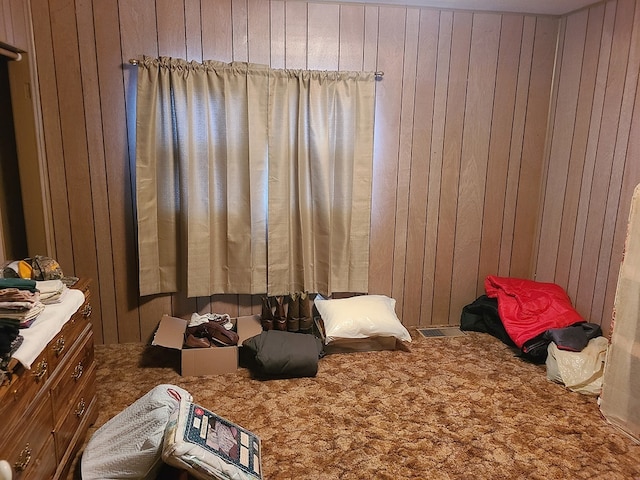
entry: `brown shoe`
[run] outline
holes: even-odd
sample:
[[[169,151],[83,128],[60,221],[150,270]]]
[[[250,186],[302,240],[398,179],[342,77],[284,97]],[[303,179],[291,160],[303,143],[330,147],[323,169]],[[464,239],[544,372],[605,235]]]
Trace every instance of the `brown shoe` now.
[[[299,329],[299,318],[287,318],[287,330],[290,332],[297,332]]]
[[[237,333],[231,330],[228,330],[221,325],[213,322],[208,322],[210,323],[205,324],[207,332],[207,338],[214,344],[221,346],[232,346],[238,344],[239,337]]]
[[[288,303],[287,314],[287,319],[294,319],[299,318],[299,295],[296,291],[290,295],[290,298]]]
[[[266,296],[262,296],[261,299],[262,306],[261,315],[261,322],[263,330],[267,331],[273,329],[273,321],[274,323],[273,313],[271,305],[270,298]]]
[[[301,292],[299,295],[299,318],[311,318],[311,305],[309,295],[307,292]]]
[[[276,330],[285,331],[287,330],[287,319],[283,317],[284,318],[278,318],[274,320],[274,327]]]
[[[186,334],[185,342],[185,346],[189,348],[207,348],[211,347],[210,341],[206,338],[202,338],[196,337],[191,334]]]
[[[186,328],[186,333],[191,335],[197,338],[203,338],[207,337],[206,323],[203,323],[198,325],[189,327]]]
[[[299,331],[302,333],[312,333],[313,329],[313,319],[310,317],[303,317],[305,318],[300,318],[299,325]]]
[[[275,298],[276,306],[276,310],[274,316],[275,320],[281,319],[285,319],[286,317],[284,306],[284,296],[276,296]]]

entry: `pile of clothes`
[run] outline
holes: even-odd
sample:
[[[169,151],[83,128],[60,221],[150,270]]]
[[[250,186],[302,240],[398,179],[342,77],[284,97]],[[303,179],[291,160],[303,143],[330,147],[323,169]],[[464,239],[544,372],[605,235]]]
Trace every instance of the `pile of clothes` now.
[[[77,282],[77,277],[64,277],[59,264],[49,257],[38,255],[32,258],[10,262],[2,267],[0,278],[0,373],[5,370],[12,356],[23,342],[23,338],[20,334],[20,330],[31,326],[47,305],[61,302],[68,285]]]
[[[602,335],[600,325],[586,322],[574,308],[566,292],[559,285],[523,279],[493,276],[486,276],[485,285],[486,295],[481,296],[472,303],[464,307],[461,316],[461,330],[489,333],[508,345],[517,348],[521,356],[536,363],[544,363],[547,357],[549,344],[553,342],[561,349],[578,352],[584,348],[591,339]]]

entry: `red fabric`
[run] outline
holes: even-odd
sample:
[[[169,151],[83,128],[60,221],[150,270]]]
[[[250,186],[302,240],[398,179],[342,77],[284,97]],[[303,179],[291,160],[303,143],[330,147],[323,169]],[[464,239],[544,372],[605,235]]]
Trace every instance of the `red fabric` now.
[[[487,276],[485,283],[485,289],[488,297],[498,299],[498,313],[507,333],[520,349],[526,341],[552,328],[563,328],[582,321],[582,317],[572,306],[571,301],[565,291],[558,285],[551,283],[544,283],[523,279],[492,276]]]

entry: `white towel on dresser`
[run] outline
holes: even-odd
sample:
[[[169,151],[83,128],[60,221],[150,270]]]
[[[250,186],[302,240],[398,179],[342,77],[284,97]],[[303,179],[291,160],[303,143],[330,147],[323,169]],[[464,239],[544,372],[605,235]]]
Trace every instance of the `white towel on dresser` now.
[[[60,303],[46,305],[44,309],[38,316],[31,326],[20,330],[20,333],[24,339],[23,343],[13,355],[26,369],[31,369],[32,362],[36,359],[46,346],[60,331],[64,325],[84,302],[84,295],[81,290],[73,289],[66,289],[61,299]]]

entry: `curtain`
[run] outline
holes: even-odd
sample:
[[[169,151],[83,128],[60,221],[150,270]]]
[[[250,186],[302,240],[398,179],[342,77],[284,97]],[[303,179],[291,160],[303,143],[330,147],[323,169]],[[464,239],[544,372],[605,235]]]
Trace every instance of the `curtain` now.
[[[270,89],[269,130],[269,174],[268,283],[269,291],[278,294],[304,290],[328,295],[332,292],[367,292],[368,274],[374,104],[373,74],[295,71],[272,71]]]
[[[619,273],[613,315],[611,340],[607,354],[603,379],[602,391],[599,403],[602,413],[609,422],[623,431],[636,441],[640,443],[640,185],[636,185],[632,198],[624,253]]]
[[[138,71],[136,126],[136,182],[140,295],[186,290],[188,297],[205,296],[218,293],[281,294],[302,290],[329,294],[333,291],[366,291],[368,272],[368,249],[373,139],[374,78],[372,73],[288,71],[247,63],[191,62],[163,57],[140,61]]]

